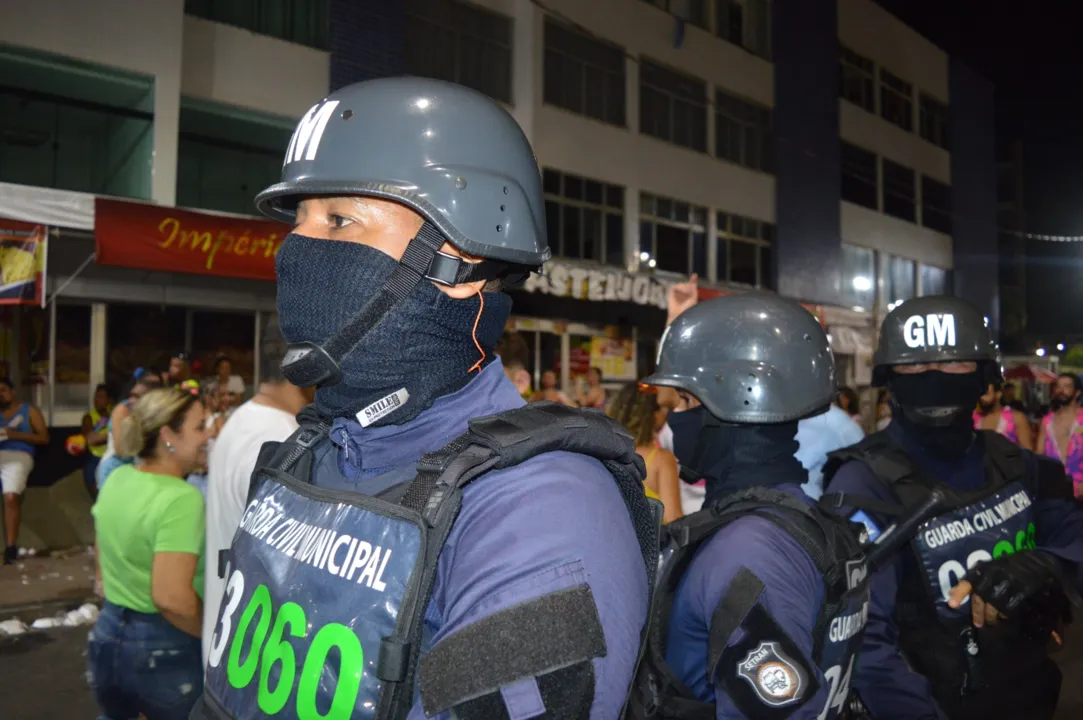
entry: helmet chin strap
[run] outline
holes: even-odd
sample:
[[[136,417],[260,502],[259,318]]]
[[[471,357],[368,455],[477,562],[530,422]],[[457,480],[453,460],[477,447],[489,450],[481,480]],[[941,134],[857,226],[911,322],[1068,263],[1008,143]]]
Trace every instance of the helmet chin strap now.
[[[460,258],[439,251],[446,239],[436,228],[426,221],[413,239],[409,242],[397,267],[378,292],[351,320],[321,345],[313,342],[291,343],[283,359],[281,367],[284,376],[297,387],[332,386],[341,381],[340,363],[391,310],[408,297],[420,282],[428,280],[441,285],[452,286],[481,280],[488,281],[504,276],[508,268],[502,263],[487,260],[480,263],[468,263]]]

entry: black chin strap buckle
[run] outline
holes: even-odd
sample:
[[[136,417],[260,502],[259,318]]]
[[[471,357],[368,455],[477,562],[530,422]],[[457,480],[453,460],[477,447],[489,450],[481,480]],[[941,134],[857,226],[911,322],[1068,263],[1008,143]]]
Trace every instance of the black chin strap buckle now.
[[[290,344],[281,364],[282,374],[296,387],[331,386],[338,384],[341,379],[341,372],[338,364],[322,346],[309,342]]]
[[[468,282],[493,280],[504,275],[507,267],[504,263],[489,261],[469,264],[461,258],[439,251],[445,241],[443,236],[431,223],[425,222],[416,235],[407,245],[397,267],[372,299],[340,329],[322,345],[310,342],[291,343],[281,365],[283,375],[297,387],[330,386],[338,384],[341,380],[340,362],[396,306],[410,294],[416,285],[426,279],[444,286],[452,286]]]

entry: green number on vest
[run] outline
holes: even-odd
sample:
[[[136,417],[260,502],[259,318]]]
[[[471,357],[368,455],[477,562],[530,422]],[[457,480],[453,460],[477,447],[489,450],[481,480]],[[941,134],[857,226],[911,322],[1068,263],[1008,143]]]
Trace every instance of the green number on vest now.
[[[359,639],[348,627],[333,622],[323,627],[314,638],[304,664],[298,689],[297,713],[299,720],[348,720],[351,716],[359,690],[363,667],[363,651]],[[327,656],[333,647],[338,647],[340,655],[338,681],[329,711],[326,715],[320,714],[316,707],[316,697]]]
[[[993,549],[992,555],[995,559],[1005,554],[1009,555],[1015,553],[1015,548],[1012,543],[1006,540],[1002,540],[997,542]]]
[[[257,700],[259,708],[268,715],[275,715],[284,708],[291,694],[296,671],[296,660],[292,645],[283,635],[288,626],[291,637],[303,638],[306,633],[306,618],[303,608],[295,603],[287,602],[279,609],[270,638],[263,652],[260,665],[260,681]],[[271,692],[269,685],[270,671],[279,661],[282,665],[276,688]]]
[[[1034,523],[1029,523],[1025,531],[1016,532],[1015,545],[1016,550],[1032,549],[1036,546],[1035,537],[1036,530]]]
[[[308,627],[304,609],[296,603],[286,602],[276,613],[272,607],[270,593],[266,585],[258,585],[242,614],[231,642],[227,670],[228,681],[235,688],[239,689],[249,686],[259,669],[259,684],[257,690],[257,703],[263,714],[274,715],[281,712],[289,700],[297,673],[297,659],[288,637],[305,638]],[[360,641],[351,629],[339,623],[331,623],[321,628],[314,637],[304,660],[297,695],[296,710],[299,720],[348,720],[352,715],[359,691],[363,672],[364,654]],[[328,714],[321,714],[317,708],[317,699],[326,662],[332,648],[338,648],[340,660],[333,696]],[[241,659],[245,637],[258,611],[259,615],[247,656],[242,664]],[[270,686],[271,669],[279,663],[281,668],[274,690]],[[274,625],[270,630],[273,615]]]
[[[255,675],[259,661],[259,652],[265,640],[271,620],[272,610],[269,589],[264,585],[260,585],[255,590],[239,621],[235,637],[231,645],[227,668],[227,677],[232,686],[239,689],[248,685]],[[256,611],[260,611],[260,617],[253,636],[249,652],[243,664],[239,663],[244,639]]]

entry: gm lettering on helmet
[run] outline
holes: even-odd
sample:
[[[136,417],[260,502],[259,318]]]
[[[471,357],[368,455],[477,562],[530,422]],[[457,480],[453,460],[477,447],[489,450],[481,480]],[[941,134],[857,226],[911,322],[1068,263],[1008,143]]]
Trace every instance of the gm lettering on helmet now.
[[[303,159],[310,161],[315,159],[321,141],[328,122],[339,104],[338,100],[327,102],[322,102],[315,105],[307,111],[300,121],[291,139],[284,158],[283,166]]]
[[[956,338],[955,318],[951,313],[943,314],[913,315],[905,321],[903,329],[904,341],[909,348],[918,348],[928,346],[956,346]]]

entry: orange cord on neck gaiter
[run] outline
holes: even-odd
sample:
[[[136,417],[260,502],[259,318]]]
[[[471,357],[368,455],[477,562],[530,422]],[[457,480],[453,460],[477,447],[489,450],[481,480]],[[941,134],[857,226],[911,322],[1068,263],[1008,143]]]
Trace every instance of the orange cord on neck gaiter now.
[[[477,296],[479,297],[479,309],[472,330],[472,338],[480,354],[480,359],[467,371],[470,373],[480,369],[486,358],[486,354],[479,342],[476,334],[484,308],[484,297],[480,289],[476,289]]]

